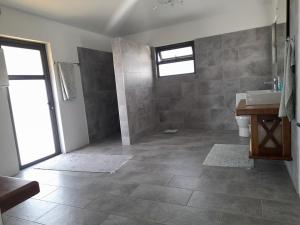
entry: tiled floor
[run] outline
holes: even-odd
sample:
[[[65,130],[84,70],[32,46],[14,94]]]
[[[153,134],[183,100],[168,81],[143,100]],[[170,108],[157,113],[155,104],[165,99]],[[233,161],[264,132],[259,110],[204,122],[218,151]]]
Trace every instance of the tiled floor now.
[[[210,150],[213,144],[248,144],[248,140],[238,137],[236,133],[230,132],[182,131],[175,135],[157,134],[145,138],[137,144],[132,146],[122,147],[119,141],[110,140],[100,144],[87,147],[83,150],[100,154],[131,154],[135,156],[115,174],[63,172],[32,169],[28,169],[20,173],[19,177],[40,181],[41,193],[33,198],[5,213],[5,225],[35,225],[39,224],[50,225],[164,225],[300,225],[300,202],[290,180],[286,170],[282,163],[256,161],[254,169],[240,169],[202,166],[203,161]]]

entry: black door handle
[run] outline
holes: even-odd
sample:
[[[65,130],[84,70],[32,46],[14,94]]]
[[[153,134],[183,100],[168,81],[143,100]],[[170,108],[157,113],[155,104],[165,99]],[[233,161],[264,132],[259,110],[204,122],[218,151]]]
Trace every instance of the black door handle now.
[[[52,103],[48,102],[48,103],[50,110],[54,110],[54,105]]]

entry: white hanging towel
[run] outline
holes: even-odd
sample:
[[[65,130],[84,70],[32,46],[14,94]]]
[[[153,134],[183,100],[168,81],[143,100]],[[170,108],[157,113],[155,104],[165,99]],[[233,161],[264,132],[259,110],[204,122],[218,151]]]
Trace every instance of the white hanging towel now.
[[[0,48],[0,88],[3,87],[8,87],[9,84],[7,71],[6,66],[4,55],[4,52],[2,48]]]
[[[281,98],[279,113],[279,117],[288,117],[289,121],[293,120],[295,116],[295,74],[293,69],[295,65],[295,43],[293,39],[289,38],[286,42],[285,64],[284,73],[283,84],[283,88]]]
[[[63,97],[64,101],[69,101],[76,98],[76,88],[75,75],[74,64],[72,63],[59,62],[57,63],[58,67],[58,73],[60,81],[62,92]]]

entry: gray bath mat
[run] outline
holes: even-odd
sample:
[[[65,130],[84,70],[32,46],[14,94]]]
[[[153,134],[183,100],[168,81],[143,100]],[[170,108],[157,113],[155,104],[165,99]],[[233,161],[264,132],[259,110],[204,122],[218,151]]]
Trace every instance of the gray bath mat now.
[[[119,169],[128,161],[133,157],[129,155],[110,155],[94,154],[72,153],[60,155],[39,164],[34,167],[35,169],[54,170],[62,171],[85,172],[101,172],[114,173]]]
[[[229,167],[233,167],[252,168],[254,165],[254,160],[250,159],[249,158],[249,147],[248,145],[244,145],[222,144],[215,144],[207,156],[203,164],[203,165],[212,166]]]

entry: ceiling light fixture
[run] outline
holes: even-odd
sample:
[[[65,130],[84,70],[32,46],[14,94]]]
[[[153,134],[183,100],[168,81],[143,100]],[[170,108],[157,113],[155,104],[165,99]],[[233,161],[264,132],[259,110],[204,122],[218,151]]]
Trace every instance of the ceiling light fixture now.
[[[153,10],[157,10],[160,7],[164,6],[168,6],[173,7],[179,5],[183,5],[184,1],[185,0],[157,0],[157,4],[153,9]]]

